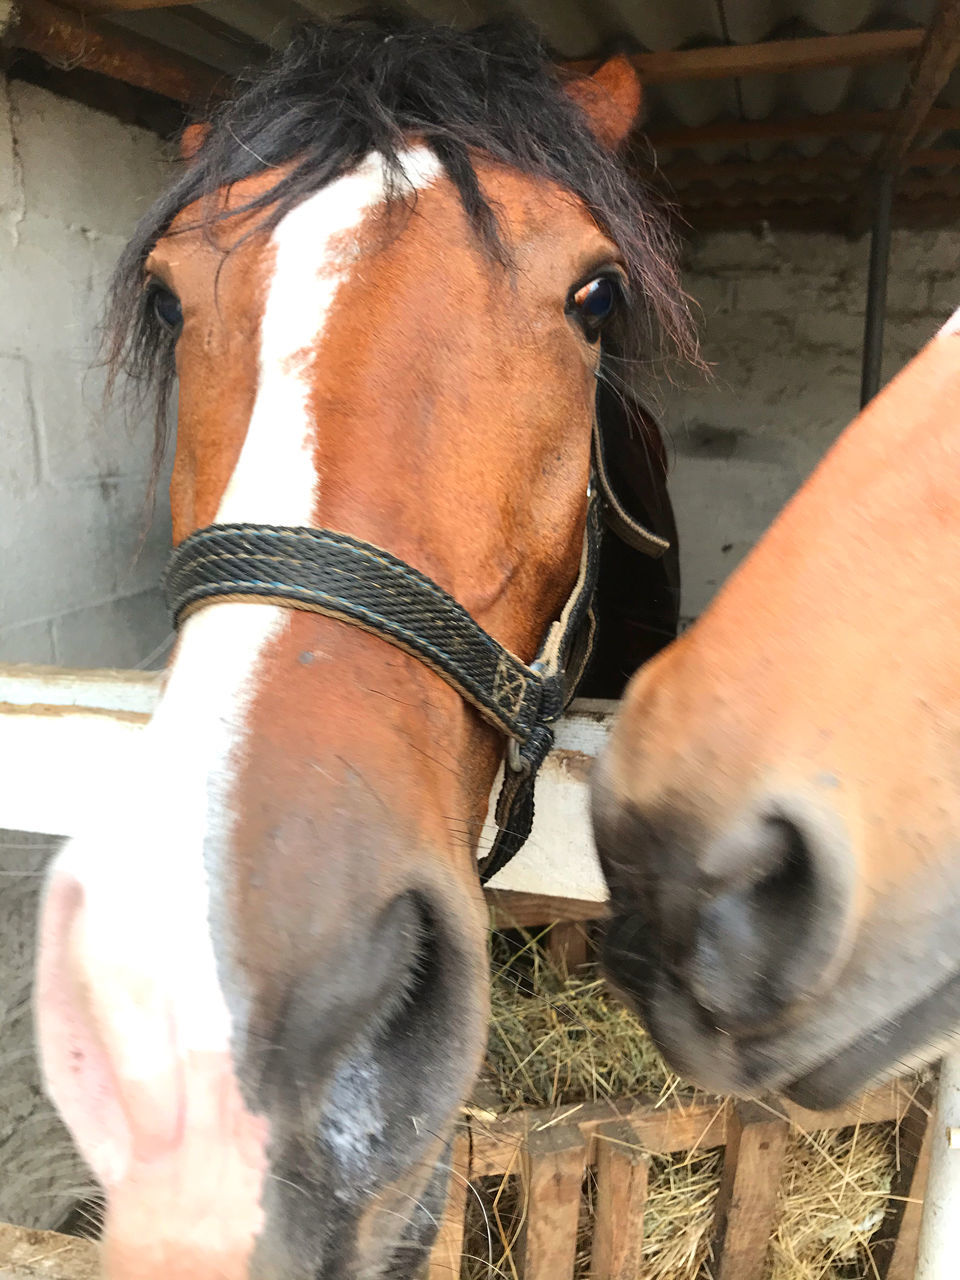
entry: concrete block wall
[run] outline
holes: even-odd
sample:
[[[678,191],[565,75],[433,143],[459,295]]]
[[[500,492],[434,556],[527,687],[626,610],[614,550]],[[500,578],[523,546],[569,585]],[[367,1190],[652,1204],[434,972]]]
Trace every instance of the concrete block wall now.
[[[869,240],[826,235],[736,232],[711,234],[688,246],[684,282],[700,305],[705,357],[712,367],[711,381],[693,380],[663,393],[659,407],[672,452],[671,489],[678,517],[684,583],[682,609],[686,621],[697,616],[858,410]],[[960,303],[960,231],[895,232],[892,245],[885,340],[884,381],[893,376],[936,331]]]
[[[102,404],[103,371],[95,366],[102,306],[111,270],[138,218],[166,181],[167,154],[156,136],[27,84],[0,79],[0,439],[0,659],[72,666],[136,666],[160,646],[169,630],[158,588],[169,543],[169,516],[161,502],[152,518],[146,506],[152,428]]]
[[[103,371],[94,370],[101,305],[110,271],[138,217],[165,181],[165,153],[156,137],[31,86],[0,78],[0,660],[82,666],[136,666],[161,645],[169,630],[158,587],[171,536],[163,502],[151,523],[145,505],[152,442],[150,426],[102,409]],[[54,1227],[93,1183],[39,1083],[30,1000],[41,873],[59,840],[0,830],[0,1220],[36,1227]]]

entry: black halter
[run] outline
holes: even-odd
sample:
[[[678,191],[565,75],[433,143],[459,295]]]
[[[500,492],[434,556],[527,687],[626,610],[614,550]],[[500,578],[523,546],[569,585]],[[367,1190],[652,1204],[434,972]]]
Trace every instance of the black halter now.
[[[606,470],[600,426],[594,419],[592,468],[581,562],[577,580],[559,618],[552,623],[532,664],[525,664],[491,636],[448,593],[421,572],[374,545],[328,530],[240,524],[211,525],[190,535],[174,550],[166,574],[166,596],[176,625],[210,600],[253,600],[321,614],[374,633],[429,666],[508,739],[504,779],[496,808],[497,836],[479,871],[484,884],[512,858],[528,837],[533,822],[535,778],[554,741],[553,727],[574,695],[592,651],[595,629],[593,609],[601,540],[601,515],[621,540],[649,555],[660,556],[670,545],[635,520],[617,499]]]

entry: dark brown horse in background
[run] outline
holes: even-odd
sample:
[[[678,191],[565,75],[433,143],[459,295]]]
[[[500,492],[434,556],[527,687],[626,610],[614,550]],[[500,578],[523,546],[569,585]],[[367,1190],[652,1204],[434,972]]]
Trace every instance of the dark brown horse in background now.
[[[115,806],[65,847],[49,874],[36,1005],[46,1083],[109,1198],[103,1258],[113,1280],[372,1280],[413,1275],[435,1231],[451,1130],[480,1063],[487,1023],[486,913],[476,871],[478,834],[503,750],[503,737],[425,662],[361,628],[269,602],[219,598],[187,616],[142,750],[114,786]],[[686,345],[686,314],[664,225],[614,153],[638,110],[639,86],[625,59],[564,84],[526,29],[488,27],[471,32],[362,20],[309,29],[189,142],[190,164],[140,225],[118,271],[114,311],[117,363],[159,384],[161,402],[179,377],[178,435],[171,494],[177,543],[204,525],[331,529],[377,545],[438,583],[501,645],[528,664],[571,591],[582,559],[598,375],[622,378],[662,334]],[[638,415],[604,393],[623,456],[611,460],[635,498],[663,492],[657,458],[642,445]],[[633,639],[613,640],[594,690],[607,693],[646,650],[635,605],[619,606]],[[655,584],[668,630],[676,600],[664,575]]]

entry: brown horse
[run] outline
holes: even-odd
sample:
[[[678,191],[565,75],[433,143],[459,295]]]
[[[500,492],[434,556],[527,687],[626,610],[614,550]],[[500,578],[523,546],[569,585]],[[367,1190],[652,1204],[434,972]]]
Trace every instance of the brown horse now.
[[[855,421],[700,621],[634,679],[595,782],[594,819],[615,913],[606,944],[608,970],[635,1002],[676,1069],[719,1092],[779,1091],[810,1107],[831,1106],[874,1078],[932,1058],[960,1025],[960,642],[960,323],[957,316]]]
[[[448,1140],[483,1053],[486,1012],[486,917],[476,869],[477,843],[504,739],[428,662],[369,631],[318,613],[222,595],[187,616],[143,750],[113,782],[114,806],[58,856],[46,891],[38,982],[38,1023],[47,1086],[109,1197],[103,1257],[110,1277],[352,1279],[413,1275],[431,1241],[445,1185]],[[593,79],[561,81],[529,30],[511,26],[470,32],[360,19],[310,29],[190,140],[184,175],[142,222],[117,273],[114,356],[126,369],[159,382],[161,400],[179,377],[178,434],[171,493],[176,541],[209,524],[334,530],[377,545],[438,583],[501,645],[529,663],[576,581],[584,538],[600,358],[642,359],[657,331],[687,343],[686,312],[664,226],[614,154],[638,110],[639,86],[626,60],[609,61]]]

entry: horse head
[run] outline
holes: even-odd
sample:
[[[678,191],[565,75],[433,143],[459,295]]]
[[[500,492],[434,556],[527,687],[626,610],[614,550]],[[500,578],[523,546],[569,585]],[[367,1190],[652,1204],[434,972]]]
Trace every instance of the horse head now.
[[[486,916],[477,874],[477,845],[504,738],[430,663],[368,627],[276,603],[267,554],[266,583],[255,599],[225,590],[185,614],[158,708],[112,794],[116,803],[65,847],[50,872],[43,915],[37,1005],[46,1083],[108,1197],[104,1258],[110,1277],[376,1277],[413,1275],[436,1228],[453,1125],[482,1058],[486,1016]],[[335,531],[426,576],[518,662],[529,664],[576,582],[584,544],[596,384],[606,334],[626,357],[639,356],[653,324],[683,339],[684,309],[663,224],[613,152],[637,114],[640,87],[624,58],[563,84],[525,28],[454,30],[359,19],[310,29],[184,143],[184,173],[141,223],[117,271],[113,315],[116,364],[158,385],[161,404],[178,379],[177,441],[171,492],[176,543],[207,527]]]
[[[960,952],[956,924],[960,903],[958,720],[960,713],[960,651],[955,633],[960,601],[960,490],[957,485],[960,327],[954,322],[862,412],[696,625],[634,678],[595,782],[594,821],[615,912],[606,943],[607,968],[637,1005],[675,1067],[718,1093],[782,1092],[808,1107],[831,1107],[881,1075],[931,1060],[960,1023]]]

